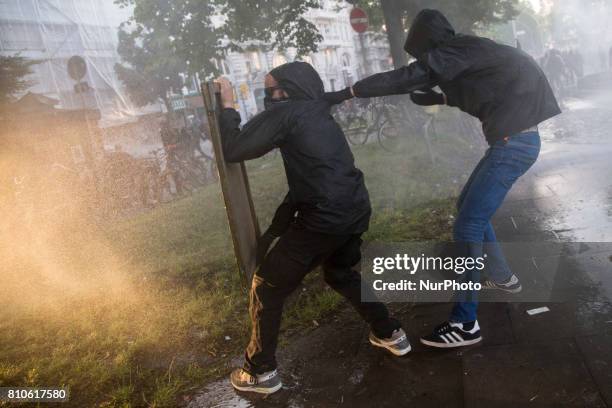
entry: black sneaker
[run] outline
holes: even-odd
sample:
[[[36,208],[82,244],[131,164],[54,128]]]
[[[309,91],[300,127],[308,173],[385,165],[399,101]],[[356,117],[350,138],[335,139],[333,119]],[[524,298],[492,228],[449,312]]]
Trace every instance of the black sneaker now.
[[[517,276],[513,274],[509,279],[505,281],[500,283],[487,279],[483,285],[483,289],[496,289],[504,291],[510,293],[517,293],[521,292],[522,288]]]
[[[390,338],[380,338],[376,336],[372,331],[369,335],[369,340],[371,344],[377,347],[385,348],[393,354],[397,356],[402,356],[406,354],[411,351],[411,346],[403,329],[399,329],[395,330]]]
[[[441,348],[450,348],[466,346],[478,343],[482,340],[480,333],[480,329],[477,321],[469,323],[461,323],[447,322],[435,328],[434,332],[431,335],[425,336],[420,339],[421,343],[429,346]]]
[[[282,383],[278,374],[277,370],[270,371],[259,375],[252,375],[242,368],[237,368],[231,373],[230,380],[232,385],[236,390],[248,392],[254,392],[264,394],[271,394],[281,389],[282,387]]]

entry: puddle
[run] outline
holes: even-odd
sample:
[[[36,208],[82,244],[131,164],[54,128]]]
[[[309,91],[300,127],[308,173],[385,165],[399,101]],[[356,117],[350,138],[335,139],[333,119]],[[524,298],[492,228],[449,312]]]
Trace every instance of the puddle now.
[[[192,401],[187,406],[187,408],[248,408],[256,406],[252,402],[242,397],[236,393],[227,379],[208,384],[203,390],[193,397]]]

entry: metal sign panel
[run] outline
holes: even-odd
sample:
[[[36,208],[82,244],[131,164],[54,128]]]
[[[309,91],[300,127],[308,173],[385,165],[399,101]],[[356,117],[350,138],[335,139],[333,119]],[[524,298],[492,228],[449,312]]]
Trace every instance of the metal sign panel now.
[[[368,21],[368,17],[366,13],[362,8],[354,7],[350,12],[350,23],[353,29],[358,33],[363,33],[367,30],[369,22]]]
[[[67,70],[70,77],[76,81],[80,81],[84,77],[87,72],[87,65],[85,61],[81,56],[75,55],[70,58],[67,63]]]
[[[223,197],[228,218],[230,231],[239,271],[244,283],[247,288],[256,268],[256,254],[257,242],[260,232],[244,163],[229,163],[224,160],[219,123],[221,108],[218,85],[213,80],[202,84],[202,93],[208,118],[209,132],[215,155]]]

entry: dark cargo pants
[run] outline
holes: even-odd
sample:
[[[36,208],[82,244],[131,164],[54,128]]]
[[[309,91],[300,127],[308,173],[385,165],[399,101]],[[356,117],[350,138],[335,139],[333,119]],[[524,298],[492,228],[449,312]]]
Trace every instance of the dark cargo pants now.
[[[329,235],[306,230],[294,223],[268,254],[259,270],[253,278],[250,294],[250,315],[252,323],[251,339],[246,351],[245,369],[253,374],[259,374],[276,368],[275,356],[283,306],[286,299],[299,285],[305,276],[319,265],[323,266],[324,280],[332,288],[348,300],[365,321],[369,323],[376,336],[387,338],[391,336],[392,332],[400,327],[399,322],[391,318],[385,305],[379,302],[361,302],[361,275],[351,268],[361,260],[361,242],[360,234],[350,235]]]

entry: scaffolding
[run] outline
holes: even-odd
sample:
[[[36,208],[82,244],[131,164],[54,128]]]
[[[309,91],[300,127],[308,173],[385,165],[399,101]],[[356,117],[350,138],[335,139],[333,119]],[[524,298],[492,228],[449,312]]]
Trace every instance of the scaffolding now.
[[[56,99],[60,102],[56,108],[70,110],[91,109],[99,110],[101,119],[98,124],[101,128],[133,121],[139,114],[159,111],[159,107],[150,107],[145,110],[139,109],[131,102],[115,73],[114,66],[121,61],[117,51],[118,38],[117,31],[120,24],[129,18],[131,9],[117,7],[112,0],[1,0],[0,5],[0,52],[4,55],[20,55],[29,59],[42,61],[33,67],[33,73],[30,78],[33,86],[27,91]],[[87,73],[83,79],[87,84],[90,91],[79,94],[75,88],[76,83],[67,73],[67,60],[75,55],[82,57],[87,64]]]

